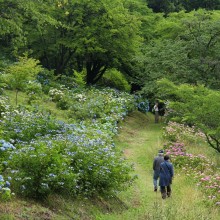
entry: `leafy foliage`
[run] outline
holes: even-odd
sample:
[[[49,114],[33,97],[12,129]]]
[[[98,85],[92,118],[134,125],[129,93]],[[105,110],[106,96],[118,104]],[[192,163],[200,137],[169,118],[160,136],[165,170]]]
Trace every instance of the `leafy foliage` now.
[[[168,117],[175,121],[187,124],[191,126],[194,125],[202,131],[206,136],[207,140],[211,147],[220,152],[220,126],[219,128],[220,120],[220,115],[219,111],[220,105],[220,93],[217,91],[211,90],[202,86],[192,86],[185,84],[180,85],[176,85],[173,83],[166,80],[159,81],[161,95],[164,99],[168,99],[170,101],[168,106],[167,106],[169,113]]]
[[[149,44],[145,45],[142,55],[137,56],[135,60],[139,63],[139,80],[138,84],[143,87],[143,93],[149,97],[153,96],[157,91],[157,87],[156,82],[157,80],[165,77],[176,83],[203,84],[207,87],[214,89],[218,89],[220,85],[219,70],[219,35],[217,34],[219,31],[219,17],[220,15],[218,11],[210,12],[199,10],[199,11],[187,13],[183,12],[169,14],[167,18],[160,18],[156,25],[155,30],[154,37]]]
[[[118,89],[122,91],[130,92],[131,87],[128,82],[124,75],[119,71],[115,69],[109,69],[111,70],[107,70],[100,81],[101,84],[107,86]]]
[[[11,191],[9,187],[10,187],[10,183],[7,179],[6,181],[2,175],[0,175],[0,197],[1,201],[8,201],[11,197]],[[9,180],[12,178],[8,178]]]
[[[19,195],[31,198],[42,199],[53,193],[70,195],[72,197],[80,195],[86,196],[114,194],[129,187],[135,178],[131,173],[134,167],[122,157],[122,153],[114,145],[113,138],[118,129],[117,125],[118,121],[123,119],[128,112],[134,108],[134,100],[131,95],[110,89],[105,89],[99,90],[94,88],[69,90],[64,87],[59,87],[65,96],[70,97],[67,102],[71,105],[69,119],[72,123],[68,124],[54,119],[51,115],[46,112],[41,112],[36,109],[32,112],[22,108],[12,109],[12,107],[2,109],[1,135],[4,146],[2,146],[3,152],[0,152],[0,157],[4,162],[1,167],[2,172],[7,176],[11,177],[12,191]],[[74,105],[78,105],[78,109],[77,114],[73,114],[72,109]],[[56,97],[57,89],[50,93],[52,97]],[[7,150],[4,147],[7,146],[14,146]],[[59,98],[53,101],[58,102],[63,99]]]
[[[173,142],[165,146],[165,152],[172,158],[172,162],[174,166],[180,168],[182,172],[186,175],[195,183],[196,183],[196,187],[204,193],[205,197],[204,202],[208,203],[212,205],[219,205],[219,198],[220,200],[219,191],[219,186],[220,174],[218,170],[215,163],[214,163],[208,158],[204,155],[200,154],[197,155],[189,153],[187,147],[183,143],[178,140],[177,142]],[[184,133],[184,128],[183,131]]]
[[[29,80],[30,81],[31,81],[35,80],[37,75],[42,69],[43,68],[39,65],[39,61],[36,60],[32,58],[28,58],[26,54],[24,57],[19,57],[19,58],[18,62],[15,63],[6,68],[4,73],[1,76],[1,80],[7,84],[9,88],[16,90],[16,105],[17,103],[17,97],[18,91],[25,91],[25,88],[27,88]]]
[[[179,11],[184,9],[181,3],[181,1],[177,0],[147,0],[148,4],[149,7],[153,9],[154,12],[162,12],[166,14],[171,13],[169,12],[174,12]]]

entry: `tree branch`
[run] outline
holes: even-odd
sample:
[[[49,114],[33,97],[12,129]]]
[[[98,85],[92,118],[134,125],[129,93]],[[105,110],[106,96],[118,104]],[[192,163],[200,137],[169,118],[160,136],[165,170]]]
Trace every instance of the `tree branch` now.
[[[208,144],[214,149],[220,153],[220,149],[219,142],[217,139],[212,136],[205,134]],[[215,141],[215,144],[212,143],[212,140]]]

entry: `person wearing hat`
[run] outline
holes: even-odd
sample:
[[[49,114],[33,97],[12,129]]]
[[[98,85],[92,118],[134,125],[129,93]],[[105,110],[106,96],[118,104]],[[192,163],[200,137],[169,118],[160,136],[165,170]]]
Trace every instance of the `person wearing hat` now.
[[[174,171],[172,163],[169,162],[170,157],[168,156],[170,155],[165,155],[164,158],[164,163],[163,161],[160,165],[160,170],[159,177],[160,179],[159,184],[161,192],[162,198],[165,199],[167,198],[165,197],[170,197],[171,195],[171,188],[172,180],[174,175]]]
[[[158,152],[158,156],[154,158],[153,165],[153,177],[154,191],[156,192],[158,188],[158,182],[160,171],[160,164],[165,161],[164,160],[163,154],[164,154],[163,150],[159,150]]]

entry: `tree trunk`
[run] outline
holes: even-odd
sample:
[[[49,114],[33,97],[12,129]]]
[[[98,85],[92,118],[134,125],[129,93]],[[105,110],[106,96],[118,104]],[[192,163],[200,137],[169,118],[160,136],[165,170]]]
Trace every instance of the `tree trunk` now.
[[[18,103],[18,92],[19,92],[17,88],[16,91],[16,107]]]
[[[74,53],[74,51],[69,50],[71,49],[62,48],[60,53],[59,56],[58,58],[57,56],[57,63],[55,71],[56,76],[57,75],[62,75],[66,69]]]
[[[205,134],[208,144],[214,149],[220,153],[220,144],[219,140],[218,140],[214,137],[210,135]]]
[[[87,85],[94,84],[98,82],[101,78],[107,69],[107,66],[105,65],[100,64],[102,63],[96,62],[87,62],[86,65],[87,76],[86,77]]]

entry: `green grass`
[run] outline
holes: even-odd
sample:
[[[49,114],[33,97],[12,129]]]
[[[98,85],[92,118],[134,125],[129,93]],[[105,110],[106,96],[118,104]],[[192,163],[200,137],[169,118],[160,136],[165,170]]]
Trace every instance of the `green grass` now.
[[[130,188],[127,192],[124,192],[119,195],[120,200],[124,202],[128,208],[124,209],[113,210],[107,214],[97,213],[94,219],[101,220],[116,220],[121,219],[126,220],[135,219],[140,220],[153,219],[180,220],[185,219],[189,220],[200,219],[211,219],[215,220],[220,219],[218,209],[208,207],[203,201],[203,197],[202,193],[198,191],[194,184],[184,175],[182,175],[176,170],[174,182],[172,187],[173,191],[171,199],[162,200],[159,192],[153,192],[152,171],[152,164],[154,156],[156,155],[159,149],[163,147],[162,130],[163,124],[153,124],[153,115],[145,115],[138,112],[133,112],[121,125],[121,131],[116,140],[117,146],[124,150],[124,152],[128,160],[135,163],[136,172],[139,177],[134,186]]]
[[[66,110],[63,110],[57,109],[56,104],[55,102],[50,101],[49,97],[43,94],[42,93],[42,97],[39,97],[39,99],[34,101],[31,105],[29,104],[28,103],[28,96],[27,94],[23,92],[19,92],[18,95],[18,106],[25,106],[28,108],[34,108],[35,106],[40,110],[49,112],[50,114],[56,118],[56,119],[61,120],[66,122],[68,119]],[[5,90],[5,94],[9,99],[9,101],[12,106],[16,107],[15,91],[9,90]]]
[[[54,195],[49,197],[44,203],[39,204],[33,201],[27,201],[19,199],[14,199],[10,202],[4,203],[0,203],[0,219],[29,219],[78,220],[145,220],[149,219],[172,220],[185,220],[204,219],[216,220],[220,219],[219,211],[214,208],[208,207],[204,200],[202,193],[198,191],[194,184],[184,175],[175,170],[175,178],[172,188],[173,190],[172,197],[166,200],[162,200],[159,192],[153,192],[152,169],[152,165],[153,159],[156,155],[159,149],[163,148],[162,129],[164,123],[154,124],[154,119],[152,114],[143,114],[139,112],[132,112],[123,122],[119,124],[120,128],[120,132],[115,138],[116,146],[122,150],[127,160],[134,164],[135,168],[134,174],[138,174],[138,178],[132,187],[125,192],[121,192],[117,197],[107,199],[101,198],[84,199],[80,198],[73,200]],[[40,102],[40,108],[49,110],[56,117],[62,120],[66,120],[65,115],[65,111],[57,110],[55,104],[47,99]],[[208,155],[214,155],[213,151],[198,143],[191,149],[195,153],[201,153],[204,149]],[[25,105],[27,104],[27,98],[25,94],[19,93],[18,103]],[[10,98],[11,102],[15,104],[15,93],[8,91],[7,94]]]

